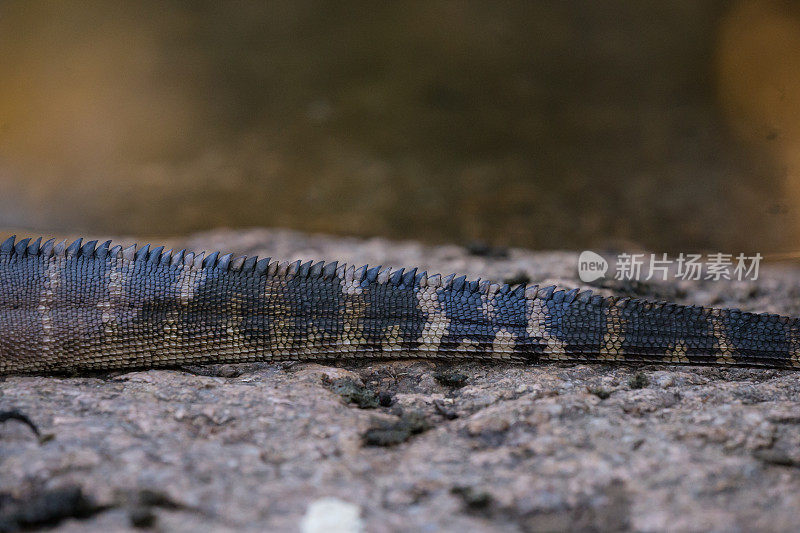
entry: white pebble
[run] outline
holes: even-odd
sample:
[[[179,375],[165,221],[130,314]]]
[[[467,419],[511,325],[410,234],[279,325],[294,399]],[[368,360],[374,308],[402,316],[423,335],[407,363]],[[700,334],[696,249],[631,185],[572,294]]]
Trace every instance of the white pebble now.
[[[316,500],[310,504],[301,522],[300,527],[302,533],[360,533],[363,529],[363,523],[360,517],[360,507],[337,498],[327,497]]]

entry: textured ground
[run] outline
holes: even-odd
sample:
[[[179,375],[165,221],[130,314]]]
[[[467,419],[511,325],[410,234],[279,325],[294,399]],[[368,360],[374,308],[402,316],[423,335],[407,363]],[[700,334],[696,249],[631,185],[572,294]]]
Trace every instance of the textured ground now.
[[[345,531],[443,531],[661,530],[790,531],[800,523],[800,381],[797,372],[689,367],[552,365],[535,367],[402,361],[329,365],[283,363],[140,372],[85,378],[0,377],[0,410],[26,414],[42,431],[39,439],[22,423],[12,420],[0,425],[0,531],[55,522],[62,531],[109,531],[140,527],[171,531],[238,530],[323,531],[320,520],[331,519]],[[474,276],[558,281],[573,286],[576,254],[437,247],[373,240],[337,239],[255,229],[243,232],[217,231],[170,243],[286,258],[331,259],[462,272]],[[612,284],[601,290],[682,301],[800,314],[799,270],[777,265],[765,269],[757,283]]]

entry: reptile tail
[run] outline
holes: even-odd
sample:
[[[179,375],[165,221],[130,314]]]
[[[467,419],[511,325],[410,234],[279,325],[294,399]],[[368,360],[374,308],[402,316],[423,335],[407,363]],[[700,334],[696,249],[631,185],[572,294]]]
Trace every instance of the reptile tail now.
[[[390,358],[405,357],[507,359],[532,363],[555,360],[594,362],[650,362],[785,367],[798,367],[800,328],[797,320],[773,315],[596,296],[589,291],[502,285],[417,272],[322,263],[280,262],[252,257],[165,251],[163,247],[126,248],[96,243],[16,240],[12,237],[0,245],[0,373],[45,373],[177,366],[191,364],[296,359]]]
[[[780,368],[800,367],[800,323],[797,319],[771,314],[756,314],[733,309],[707,308],[625,298],[603,298],[584,292],[551,292],[549,288],[545,295],[536,294],[535,303],[542,297],[541,311],[537,314],[547,344],[542,359],[566,359],[570,360],[753,366]]]

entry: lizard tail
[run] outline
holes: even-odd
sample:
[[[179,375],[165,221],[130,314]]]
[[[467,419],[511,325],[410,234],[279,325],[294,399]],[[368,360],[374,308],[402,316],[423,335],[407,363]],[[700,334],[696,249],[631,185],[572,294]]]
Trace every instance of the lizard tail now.
[[[533,338],[538,340],[538,347],[544,360],[564,359],[576,361],[755,366],[779,368],[800,367],[800,320],[773,314],[756,314],[734,309],[724,309],[624,298],[594,296],[589,292],[548,290],[527,299],[530,310],[528,318]]]
[[[165,251],[163,247],[125,247],[76,240],[73,244],[10,239],[0,245],[0,373],[71,373],[94,370],[170,367],[191,364],[297,359],[394,358],[401,357],[503,359],[533,363],[553,361],[721,364],[786,368],[798,366],[800,327],[797,320],[774,315],[597,296],[588,291],[504,285],[410,270],[361,267],[319,262],[280,262],[252,257]]]

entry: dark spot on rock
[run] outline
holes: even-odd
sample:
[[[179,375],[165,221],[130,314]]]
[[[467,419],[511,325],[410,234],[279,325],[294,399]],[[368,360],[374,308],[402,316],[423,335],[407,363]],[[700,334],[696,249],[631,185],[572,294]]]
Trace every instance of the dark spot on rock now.
[[[158,507],[166,509],[171,509],[175,510],[184,508],[184,506],[176,502],[165,493],[161,491],[152,489],[141,489],[137,495],[137,502],[139,506],[152,507]]]
[[[514,275],[504,279],[504,283],[512,286],[530,283],[531,279],[527,273],[520,271]]]
[[[587,390],[590,394],[592,394],[596,396],[602,400],[609,398],[612,392],[602,387],[596,386],[598,387],[588,387]]]
[[[507,248],[503,247],[498,247],[492,246],[487,243],[479,241],[470,241],[465,247],[467,253],[474,256],[500,259],[509,257],[509,252]]]
[[[431,427],[423,416],[419,413],[414,412],[403,415],[396,421],[378,421],[364,433],[363,438],[365,445],[386,447],[396,445],[406,441],[413,435],[421,433]]]
[[[343,398],[345,402],[353,404],[362,409],[373,409],[381,405],[378,395],[371,390],[351,379],[347,378],[334,380],[330,385],[330,390]]]
[[[392,405],[393,401],[393,396],[390,392],[386,391],[380,391],[378,394],[378,402],[381,407],[388,407]]]
[[[783,424],[800,424],[800,413],[788,412],[776,412],[778,413],[773,413],[767,416],[767,420],[774,423]]]
[[[480,447],[484,448],[497,448],[501,446],[505,443],[507,436],[507,430],[485,430],[474,436],[478,442]]]
[[[129,520],[132,527],[139,528],[150,528],[154,527],[157,520],[157,516],[150,508],[142,507],[137,507],[129,511]]]
[[[446,418],[446,419],[451,420],[458,418],[458,414],[451,409],[447,408],[441,400],[434,400],[433,404],[437,412]]]
[[[493,497],[487,492],[468,486],[456,486],[451,489],[451,493],[459,497],[464,503],[467,510],[475,512],[478,511],[484,511],[490,507],[493,501]]]
[[[752,454],[753,457],[765,463],[778,466],[796,467],[800,466],[800,461],[797,459],[792,457],[785,452],[775,449],[757,449]]]
[[[368,429],[363,436],[365,444],[369,446],[377,446],[386,447],[396,445],[406,441],[411,437],[411,433],[407,429],[394,426],[385,426],[381,427],[375,427]]]
[[[526,513],[520,517],[519,524],[524,531],[581,531],[586,532],[609,531],[631,531],[630,516],[630,498],[623,482],[617,480],[613,481],[593,494],[580,497],[573,504],[562,501],[555,502],[555,505],[543,507]]]
[[[9,497],[0,498],[0,531],[12,531],[53,526],[68,518],[85,519],[105,509],[96,505],[84,495],[81,488],[75,486],[31,492],[17,499]]]
[[[468,376],[456,371],[449,370],[445,371],[434,373],[434,379],[439,383],[444,386],[458,388],[463,387],[466,383],[468,379]]]
[[[155,526],[158,518],[153,509],[158,508],[173,510],[180,510],[197,512],[201,511],[174,500],[166,493],[157,489],[144,488],[132,494],[127,498],[128,513],[128,517],[131,527],[149,529]]]
[[[643,372],[637,372],[628,379],[628,384],[631,389],[641,389],[647,387],[649,383],[649,379]]]

